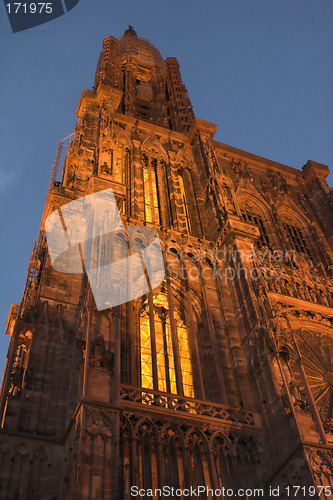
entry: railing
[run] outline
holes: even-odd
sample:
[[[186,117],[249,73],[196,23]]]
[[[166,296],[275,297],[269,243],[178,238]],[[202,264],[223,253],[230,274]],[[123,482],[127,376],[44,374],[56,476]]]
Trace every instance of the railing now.
[[[191,416],[208,417],[231,423],[246,425],[254,427],[258,425],[257,412],[234,408],[224,405],[206,402],[191,398],[162,392],[149,389],[136,387],[127,385],[121,385],[120,402],[123,404],[149,405],[153,409],[161,409],[190,414]]]

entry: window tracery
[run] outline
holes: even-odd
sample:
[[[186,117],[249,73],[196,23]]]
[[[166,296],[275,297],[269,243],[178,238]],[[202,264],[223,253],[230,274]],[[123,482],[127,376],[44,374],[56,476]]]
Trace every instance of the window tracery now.
[[[312,255],[308,245],[306,241],[306,237],[304,232],[301,228],[290,221],[284,223],[284,229],[289,243],[291,248],[297,252],[302,253],[309,257],[312,261]]]
[[[156,224],[160,224],[160,217],[159,194],[158,178],[157,173],[157,162],[156,158],[150,158],[145,154],[143,154],[143,177],[144,199],[144,206],[145,220],[152,223]]]
[[[157,385],[159,390],[163,392],[175,393],[179,392],[179,388],[177,387],[175,363],[175,355],[179,357],[182,376],[184,395],[188,397],[194,397],[191,359],[188,335],[188,330],[183,321],[178,311],[175,309],[174,314],[176,333],[178,342],[178,346],[175,345],[175,340],[172,334],[172,327],[167,298],[164,294],[160,293],[153,298],[153,305],[154,309],[153,314],[149,314],[149,306],[147,301],[143,306],[140,316],[140,340],[141,362],[141,386],[152,390]],[[158,380],[154,382],[154,356],[152,356],[152,349],[156,349],[156,364]],[[154,323],[153,328],[151,324],[152,317]]]
[[[244,220],[249,223],[257,226],[260,232],[260,236],[257,242],[258,249],[261,249],[265,247],[272,247],[271,243],[266,226],[262,217],[260,214],[250,208],[241,208],[241,213]]]
[[[127,184],[130,182],[130,157],[131,159],[130,149],[122,144],[119,144],[118,151],[115,172],[115,178],[116,182]]]
[[[333,416],[333,345],[332,338],[327,335],[319,335],[307,329],[301,329],[295,336],[301,357],[302,363],[308,384],[313,394],[313,397],[321,416],[325,422],[332,422]],[[302,386],[302,379],[297,366],[297,359],[291,356],[290,360],[291,368],[297,388]]]

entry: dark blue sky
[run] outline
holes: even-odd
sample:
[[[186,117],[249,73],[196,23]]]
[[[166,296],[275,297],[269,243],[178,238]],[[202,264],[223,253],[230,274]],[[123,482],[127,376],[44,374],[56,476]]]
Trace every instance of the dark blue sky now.
[[[333,167],[333,66],[332,59],[333,37],[333,0],[182,0],[178,1],[144,0],[80,0],[78,6],[64,16],[45,25],[12,35],[3,4],[0,26],[1,52],[0,56],[1,78],[0,183],[2,231],[1,256],[2,292],[0,306],[0,370],[2,374],[8,342],[4,334],[6,318],[11,302],[20,302],[32,248],[36,238],[58,141],[73,131],[76,107],[82,90],[92,87],[96,65],[104,36],[121,37],[128,24],[134,25],[138,35],[148,39],[159,49],[163,57],[174,56],[180,62],[182,78],[189,92],[196,116],[218,124],[216,140],[300,169],[309,158]]]

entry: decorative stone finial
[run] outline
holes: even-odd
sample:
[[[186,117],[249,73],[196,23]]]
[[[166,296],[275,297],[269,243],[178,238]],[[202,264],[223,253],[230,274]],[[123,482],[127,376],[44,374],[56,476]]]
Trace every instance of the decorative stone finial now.
[[[134,26],[128,25],[128,29],[124,32],[124,36],[133,36],[137,37],[137,34],[133,27]]]

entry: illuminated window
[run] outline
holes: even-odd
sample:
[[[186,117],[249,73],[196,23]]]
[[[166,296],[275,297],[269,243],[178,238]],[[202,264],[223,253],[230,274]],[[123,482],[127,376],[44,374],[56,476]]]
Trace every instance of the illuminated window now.
[[[116,181],[120,183],[129,183],[130,179],[130,151],[128,148],[124,148],[121,144],[119,147],[119,152],[117,156],[116,169]]]
[[[262,218],[259,214],[252,213],[251,211],[242,209],[244,210],[241,211],[243,219],[247,222],[248,222],[257,226],[260,232],[260,236],[257,242],[257,245],[260,249],[264,247],[271,247],[271,245],[267,232],[265,225]]]
[[[126,184],[130,184],[131,172],[130,152],[130,151],[127,147],[125,150],[124,157],[124,171],[125,177],[124,181]]]
[[[190,219],[189,209],[186,196],[184,182],[182,175],[179,175],[179,181],[183,206],[183,209],[185,214],[185,218],[186,228],[188,232],[191,232],[191,228]]]
[[[194,397],[191,360],[188,338],[188,331],[179,314],[175,309],[174,313],[175,323],[177,331],[178,342],[178,346],[174,345],[172,338],[170,319],[167,298],[162,294],[158,294],[153,298],[154,306],[154,328],[151,328],[148,301],[143,307],[140,317],[140,337],[141,359],[141,386],[150,389],[154,388],[154,376],[152,348],[156,349],[156,366],[158,379],[155,385],[160,391],[177,394],[176,376],[174,355],[178,347],[178,353],[182,376],[184,395],[188,397]]]
[[[147,156],[143,154],[143,172],[144,194],[145,220],[156,224],[160,224],[159,203],[157,172],[157,160],[155,159],[149,160]]]

